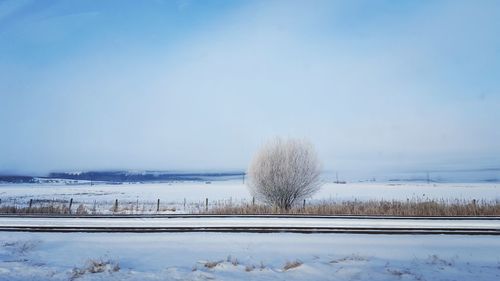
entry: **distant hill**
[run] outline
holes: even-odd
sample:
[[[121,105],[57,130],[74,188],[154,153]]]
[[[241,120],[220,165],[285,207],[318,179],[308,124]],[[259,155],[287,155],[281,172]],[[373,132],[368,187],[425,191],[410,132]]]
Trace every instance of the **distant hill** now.
[[[242,178],[244,174],[243,172],[173,172],[151,171],[136,172],[124,171],[87,171],[85,172],[58,172],[50,173],[48,176],[38,177],[26,175],[0,175],[0,182],[9,183],[29,183],[52,182],[51,180],[93,181],[100,182],[118,183],[129,182],[155,182],[178,181],[212,181],[236,179]]]
[[[65,179],[93,181],[118,182],[143,182],[166,181],[196,181],[219,180],[223,180],[240,178],[245,174],[242,172],[218,172],[216,173],[212,172],[208,173],[180,172],[163,172],[151,171],[139,172],[117,171],[88,171],[90,172],[66,173],[68,172],[60,173],[50,173],[48,177],[52,178]]]
[[[37,182],[35,178],[31,176],[27,176],[11,175],[0,175],[0,184],[1,182],[14,183],[35,183]]]

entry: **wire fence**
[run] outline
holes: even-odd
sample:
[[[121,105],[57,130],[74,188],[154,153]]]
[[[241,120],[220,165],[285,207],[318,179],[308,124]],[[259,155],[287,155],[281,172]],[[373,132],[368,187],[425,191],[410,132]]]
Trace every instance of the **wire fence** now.
[[[121,199],[109,200],[85,200],[36,198],[5,198],[0,200],[0,214],[20,214],[89,215],[128,215],[173,214],[295,214],[322,215],[384,215],[407,216],[500,216],[500,200],[461,200],[409,198],[401,201],[395,200],[343,201],[331,200],[302,200],[289,209],[283,209],[259,203],[254,199],[233,200],[232,198],[224,200],[187,200],[178,201],[157,199],[158,200],[125,200]]]

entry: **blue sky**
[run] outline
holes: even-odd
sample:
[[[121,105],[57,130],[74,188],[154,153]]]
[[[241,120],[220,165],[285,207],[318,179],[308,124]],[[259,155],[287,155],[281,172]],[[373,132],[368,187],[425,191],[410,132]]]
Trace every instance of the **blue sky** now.
[[[275,136],[307,138],[314,144],[326,170],[354,171],[407,169],[412,170],[499,167],[500,160],[500,1],[130,1],[7,1],[0,2],[0,172],[45,172],[59,170],[114,169],[244,169],[255,151],[263,142]]]

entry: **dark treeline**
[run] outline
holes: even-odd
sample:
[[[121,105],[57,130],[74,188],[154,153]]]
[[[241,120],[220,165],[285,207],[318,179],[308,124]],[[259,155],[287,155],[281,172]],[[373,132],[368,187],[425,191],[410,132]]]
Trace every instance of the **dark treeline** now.
[[[89,171],[80,173],[58,172],[51,173],[47,176],[37,177],[41,179],[49,179],[84,180],[90,181],[109,182],[141,182],[164,181],[205,181],[241,178],[245,174],[242,172],[201,172],[197,173],[193,172],[141,172],[137,173],[124,171]],[[34,183],[38,182],[37,178],[32,176],[0,175],[0,182],[17,183]]]
[[[37,182],[35,178],[31,176],[27,176],[11,175],[0,175],[0,182],[15,183],[35,183]]]
[[[132,173],[124,171],[88,171],[90,172],[74,173],[50,173],[48,177],[52,178],[96,181],[119,182],[138,182],[161,181],[195,181],[214,180],[229,177],[229,178],[236,177],[242,177],[244,173],[238,172],[210,173],[181,173],[159,172]]]

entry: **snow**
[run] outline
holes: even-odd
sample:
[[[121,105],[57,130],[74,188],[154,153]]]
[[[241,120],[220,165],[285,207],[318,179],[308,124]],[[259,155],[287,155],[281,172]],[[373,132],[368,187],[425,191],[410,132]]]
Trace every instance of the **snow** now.
[[[234,218],[228,217],[218,217],[158,218],[95,218],[91,217],[79,218],[21,217],[2,217],[0,221],[0,227],[13,227],[17,226],[30,227],[97,227],[168,227],[172,228],[191,227],[285,227],[292,228],[297,227],[320,228],[387,228],[434,228],[445,229],[452,228],[475,229],[496,229],[500,230],[500,219],[495,219],[482,220],[476,219],[460,219],[456,220],[450,219],[394,219],[386,218],[382,219],[332,218],[296,218],[238,217]]]
[[[78,280],[271,280],[472,280],[500,280],[500,239],[494,236],[390,235],[304,234],[196,233],[144,233],[140,234],[108,233],[29,233],[4,232],[0,234],[0,280],[5,281],[25,280]],[[92,273],[88,268],[88,259],[110,261],[100,273]],[[283,269],[286,262],[300,261],[299,266],[288,270]],[[121,268],[117,272],[113,269],[116,264]],[[212,262],[213,268],[205,267]]]
[[[205,199],[209,199],[209,207],[246,203],[252,202],[252,198],[246,186],[242,181],[229,180],[227,181],[214,181],[208,184],[201,182],[137,183],[109,184],[100,183],[93,185],[82,183],[75,185],[71,184],[65,185],[60,183],[30,184],[0,184],[0,196],[1,204],[16,205],[22,207],[26,207],[30,199],[34,199],[34,207],[39,206],[54,200],[66,204],[73,198],[73,209],[83,203],[89,212],[95,212],[103,214],[112,213],[115,200],[119,200],[121,213],[157,213],[157,200],[161,199],[160,213],[182,213],[199,212],[205,209]],[[376,183],[367,182],[342,184],[326,183],[313,198],[308,199],[308,203],[323,201],[332,201],[339,202],[343,201],[394,200],[404,201],[408,199],[417,201],[440,200],[447,202],[453,202],[457,200],[466,200],[491,201],[500,200],[500,184],[496,183],[396,183]]]
[[[243,182],[239,181],[215,181],[210,184],[202,182],[144,183],[127,183],[114,185],[110,184],[100,184],[92,185],[88,184],[76,185],[46,184],[0,184],[0,196],[2,202],[16,200],[27,200],[31,198],[44,199],[68,199],[73,198],[78,201],[112,201],[116,199],[124,201],[134,201],[138,200],[155,201],[159,199],[170,202],[181,202],[185,199],[190,202],[200,202],[208,198],[212,201],[221,200],[231,200],[235,202],[243,200],[250,200],[251,196]],[[399,200],[414,199],[425,200],[429,199],[446,200],[500,200],[500,183],[438,183],[434,184],[420,183],[352,183],[342,184],[326,183],[312,199],[317,200],[335,200],[339,201],[358,200]]]
[[[0,281],[69,280],[299,280],[486,280],[500,280],[500,240],[497,236],[419,235],[307,234],[277,233],[267,234],[243,233],[34,233],[0,232]],[[186,182],[108,185],[18,184],[0,184],[0,197],[2,204],[25,204],[29,199],[64,200],[74,198],[75,202],[112,202],[117,198],[120,202],[151,201],[153,209],[158,197],[165,204],[179,208],[184,201],[203,204],[206,197],[211,201],[248,202],[251,198],[244,184],[236,181],[206,183],[198,182]],[[194,226],[292,226],[329,227],[422,227],[499,228],[498,220],[390,220],[307,219],[303,218],[278,219],[204,218],[199,219],[131,218],[66,218],[62,219],[1,217],[0,226],[30,225],[49,226],[166,226],[171,227]],[[415,183],[357,183],[339,184],[327,183],[312,200],[404,200],[408,198],[419,200],[500,200],[500,187],[498,183],[437,184]],[[97,271],[90,266],[89,260],[104,261]],[[300,261],[297,267],[284,271],[285,263]]]

